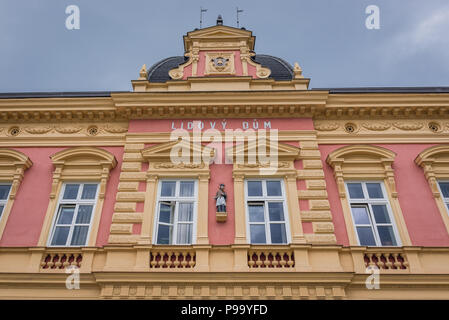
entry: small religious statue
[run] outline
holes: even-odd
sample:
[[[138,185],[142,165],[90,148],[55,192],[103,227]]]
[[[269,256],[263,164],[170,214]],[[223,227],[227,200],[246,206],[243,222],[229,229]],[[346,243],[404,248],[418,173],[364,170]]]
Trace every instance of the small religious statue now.
[[[225,213],[226,211],[226,201],[227,195],[225,191],[224,190],[225,186],[224,184],[220,184],[219,189],[216,194],[215,198],[216,200],[216,204],[217,212]]]

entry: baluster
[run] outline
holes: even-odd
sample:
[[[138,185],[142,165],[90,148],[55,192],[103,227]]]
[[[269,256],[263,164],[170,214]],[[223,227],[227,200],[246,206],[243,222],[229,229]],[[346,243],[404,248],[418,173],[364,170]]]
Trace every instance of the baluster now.
[[[372,267],[376,266],[376,264],[374,260],[375,255],[371,253],[367,253],[368,261],[369,259],[368,266],[369,267],[374,268]]]
[[[404,269],[408,269],[409,265],[409,263],[406,259],[406,256],[399,255],[402,259],[402,265],[406,268]]]
[[[394,267],[395,265],[396,269],[400,269],[401,265],[401,262],[398,261],[398,253],[393,253],[394,261]]]
[[[386,264],[387,269],[392,269],[393,267],[393,262],[392,264],[391,260],[394,259],[391,255],[392,254],[386,254],[386,261],[385,266]]]
[[[262,253],[261,252],[257,252],[256,254],[257,258],[256,262],[257,268],[260,268],[263,262],[261,261],[261,257]]]
[[[250,251],[252,252],[249,252],[248,261],[248,265],[251,269],[252,268],[255,266],[255,261],[253,259],[254,252]]]
[[[377,265],[379,269],[383,269],[384,263],[382,260],[382,255],[384,254],[380,253],[378,253],[376,254],[377,258]]]
[[[181,253],[183,260],[182,258],[181,264],[182,268],[186,268],[186,267],[188,263],[186,259],[187,259],[187,253],[186,251],[182,251]]]
[[[294,263],[295,263],[294,260],[294,256],[293,252],[291,252],[288,254],[289,260],[287,263],[290,268],[293,267]]]
[[[65,254],[61,260],[62,265],[63,269],[67,268],[69,265],[69,261],[68,263],[69,257]]]
[[[167,256],[167,260],[166,262],[167,268],[171,268],[172,264],[173,264],[172,259],[172,257],[174,253],[175,252],[169,251],[167,253],[168,258]]]
[[[50,270],[52,268],[54,264],[53,259],[54,261],[54,256],[55,256],[54,254],[50,254],[50,259],[47,264]]]
[[[281,268],[285,268],[285,267],[287,263],[286,259],[285,258],[285,254],[287,253],[283,252],[280,252],[280,256],[281,258],[280,262]]]
[[[150,253],[150,264],[152,268],[155,268],[158,262],[156,261],[156,257],[157,257],[154,253]]]
[[[276,251],[275,253],[274,251],[272,264],[274,268],[278,267],[279,265],[279,261],[277,260],[277,256],[280,255],[278,251]]]
[[[77,266],[77,255],[75,254],[71,254],[69,260],[70,258],[70,265],[73,266]]]
[[[45,255],[41,263],[42,264],[40,264],[43,269],[46,269],[47,266],[48,268],[47,264],[49,260],[46,260],[50,258],[50,255],[48,254],[46,255]]]
[[[179,268],[180,264],[180,260],[179,262],[180,256],[180,252],[178,251],[174,253],[175,255],[175,259],[174,264],[173,262],[175,268]]]
[[[157,256],[161,257],[160,258],[158,262],[158,267],[161,268],[162,268],[165,262],[164,261],[164,254],[163,252],[159,252],[158,250],[157,255]]]
[[[195,257],[195,253],[193,252],[189,252],[190,256],[190,259],[189,264],[190,268],[193,268],[196,264],[196,262],[194,258]]]
[[[265,260],[262,261],[264,266],[265,267],[267,268],[270,263],[269,258],[269,252],[265,253],[263,253],[263,255],[265,259]]]

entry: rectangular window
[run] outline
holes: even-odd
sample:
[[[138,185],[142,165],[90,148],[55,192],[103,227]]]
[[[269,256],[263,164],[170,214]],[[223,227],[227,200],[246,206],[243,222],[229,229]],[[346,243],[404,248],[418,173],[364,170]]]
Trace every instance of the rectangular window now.
[[[6,206],[8,200],[11,187],[11,184],[0,184],[0,219],[1,219],[4,209]]]
[[[439,181],[438,184],[442,198],[445,204],[447,210],[449,210],[449,181]]]
[[[288,244],[288,215],[286,206],[284,186],[282,180],[246,180],[246,205],[250,244]]]
[[[192,244],[195,237],[196,229],[195,220],[196,222],[197,199],[197,182],[194,180],[161,180],[159,184],[157,207],[157,214],[155,234],[156,244]]]
[[[64,183],[57,208],[57,213],[53,225],[52,232],[49,243],[50,246],[83,246],[87,245],[89,232],[96,203],[98,191],[98,184],[94,183]]]
[[[392,214],[389,202],[387,198],[384,186],[382,182],[347,182],[346,185],[352,216],[355,226],[356,232],[360,245],[367,246],[398,246],[399,239]]]

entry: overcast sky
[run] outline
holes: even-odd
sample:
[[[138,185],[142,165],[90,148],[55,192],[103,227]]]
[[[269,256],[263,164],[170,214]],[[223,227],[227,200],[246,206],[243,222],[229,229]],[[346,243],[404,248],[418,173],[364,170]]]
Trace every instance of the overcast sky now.
[[[156,1],[142,0],[113,1],[104,0],[0,0],[0,92],[131,90],[130,80],[137,79],[140,67],[145,63],[148,67],[165,57],[183,54],[182,35],[198,27],[200,6],[208,9],[204,16],[203,27],[215,25],[218,13],[223,15],[225,25],[236,26],[236,7],[243,9],[241,24],[256,36],[256,53],[271,54],[282,58],[292,64],[298,60],[306,77],[311,78],[311,87],[412,86],[449,86],[449,0],[441,0],[241,0],[175,0]],[[66,30],[65,23],[67,16],[65,10],[68,5],[77,5],[80,10],[80,30]],[[377,5],[380,9],[380,30],[370,30],[365,27],[367,5]]]

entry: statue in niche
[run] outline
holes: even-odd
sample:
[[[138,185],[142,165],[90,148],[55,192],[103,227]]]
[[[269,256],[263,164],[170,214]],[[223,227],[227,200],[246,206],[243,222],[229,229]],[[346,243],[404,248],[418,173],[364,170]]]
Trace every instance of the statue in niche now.
[[[221,183],[215,197],[216,203],[216,208],[217,212],[226,212],[226,201],[227,195],[225,191],[224,192],[225,185]]]

